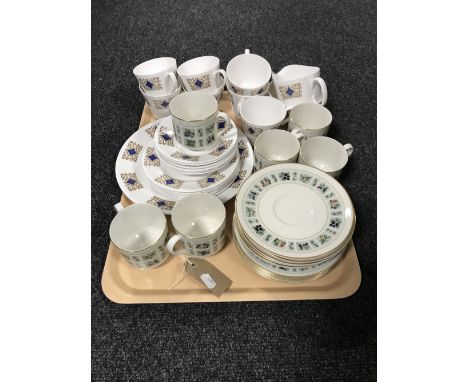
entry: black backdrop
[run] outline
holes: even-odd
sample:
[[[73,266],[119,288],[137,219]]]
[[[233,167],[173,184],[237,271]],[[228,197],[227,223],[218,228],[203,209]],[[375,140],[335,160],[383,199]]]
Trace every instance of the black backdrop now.
[[[376,379],[376,66],[376,3],[372,1],[213,1],[113,1],[92,1],[92,364],[93,380],[111,381],[124,380],[192,381],[231,380],[312,380],[363,381]],[[357,215],[357,226],[354,239],[363,275],[361,287],[355,295],[344,300],[330,301],[161,305],[120,305],[112,303],[103,295],[100,282],[108,245],[108,227],[114,214],[112,206],[119,200],[121,193],[114,176],[115,158],[122,144],[137,129],[144,102],[132,73],[133,66],[145,60],[160,56],[174,56],[180,64],[190,58],[203,55],[217,55],[224,69],[231,57],[243,52],[245,48],[266,58],[275,72],[291,63],[319,66],[329,89],[328,107],[335,118],[329,135],[345,143],[353,143],[355,151],[341,180],[354,202]]]

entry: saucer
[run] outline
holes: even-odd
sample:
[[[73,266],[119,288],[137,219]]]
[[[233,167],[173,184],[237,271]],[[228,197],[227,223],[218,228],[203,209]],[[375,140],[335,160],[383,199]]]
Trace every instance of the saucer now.
[[[242,185],[235,203],[239,224],[248,239],[264,250],[276,255],[291,259],[319,259],[327,257],[348,242],[354,230],[355,220],[354,208],[350,199],[344,188],[336,180],[319,170],[302,164],[285,163],[267,167],[256,172]]]
[[[125,196],[134,203],[148,203],[156,205],[166,214],[171,214],[176,201],[175,199],[163,196],[159,193],[154,191],[152,187],[151,181],[145,174],[144,170],[140,165],[138,159],[142,156],[148,161],[156,166],[160,165],[161,159],[157,153],[152,152],[148,153],[143,150],[155,136],[157,125],[153,122],[139,129],[127,140],[120,150],[116,160],[115,173],[118,184]],[[242,131],[237,132],[238,137],[237,142],[237,150],[239,154],[240,162],[240,168],[232,183],[224,190],[217,196],[224,203],[234,197],[237,193],[241,184],[252,172],[254,160],[252,147]]]
[[[172,117],[168,116],[155,121],[151,123],[151,127],[156,127],[155,133],[156,151],[169,162],[187,167],[198,167],[219,162],[223,160],[234,151],[235,145],[237,141],[238,131],[233,121],[227,127],[225,121],[218,124],[218,128],[217,143],[212,148],[195,152],[186,148],[178,143],[174,136]]]

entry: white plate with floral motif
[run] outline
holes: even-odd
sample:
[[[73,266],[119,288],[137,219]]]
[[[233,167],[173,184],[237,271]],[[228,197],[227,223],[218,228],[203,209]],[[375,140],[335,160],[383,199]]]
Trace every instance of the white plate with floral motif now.
[[[126,141],[119,152],[116,162],[115,173],[118,184],[125,196],[134,203],[147,203],[156,205],[166,214],[171,214],[177,200],[163,196],[152,189],[151,181],[146,176],[143,169],[139,164],[138,158],[143,154],[148,161],[159,163],[161,160],[156,153],[145,153],[143,149],[154,138],[157,126],[152,122],[137,131]],[[237,147],[240,159],[240,169],[233,182],[226,189],[216,196],[224,203],[231,199],[236,195],[241,184],[252,172],[254,159],[253,156],[253,149],[242,131],[238,131],[238,138]]]
[[[156,149],[157,153],[163,158],[170,162],[186,167],[198,167],[207,166],[214,163],[222,161],[234,151],[238,136],[238,130],[232,120],[228,127],[224,121],[218,124],[218,129],[217,144],[208,150],[198,151],[192,151],[182,146],[176,141],[173,130],[172,117],[168,116],[152,122],[152,125],[157,127],[155,135]]]
[[[140,164],[144,169],[146,177],[150,179],[155,192],[169,193],[170,196],[172,193],[183,194],[198,192],[204,192],[215,193],[219,190],[227,187],[232,182],[239,172],[240,168],[240,157],[236,156],[221,170],[213,172],[205,176],[187,176],[164,166],[164,161],[155,162],[148,159],[148,155],[156,154],[154,140],[150,140],[143,150],[145,155],[139,158]]]
[[[330,258],[310,265],[302,266],[293,266],[281,265],[270,262],[257,255],[253,252],[250,249],[243,241],[241,236],[238,231],[235,220],[233,222],[233,230],[234,238],[241,250],[243,254],[256,264],[270,272],[288,277],[311,277],[316,274],[324,271],[332,266],[340,260],[346,249],[341,250]]]
[[[303,259],[324,257],[331,254],[349,241],[354,230],[355,220],[354,209],[351,200],[343,187],[333,178],[321,171],[312,167],[300,164],[286,163],[267,167],[256,172],[244,182],[236,199],[236,211],[242,229],[248,237],[260,247],[275,254],[289,258]]]

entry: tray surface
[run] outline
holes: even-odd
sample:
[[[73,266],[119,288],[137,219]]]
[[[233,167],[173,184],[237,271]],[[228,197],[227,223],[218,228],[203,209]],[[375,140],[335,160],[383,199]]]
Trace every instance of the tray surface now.
[[[255,273],[238,252],[232,239],[232,219],[234,208],[234,198],[226,204],[227,213],[226,244],[221,252],[207,259],[227,275],[233,282],[231,288],[218,298],[192,278],[187,277],[173,289],[169,290],[177,276],[181,274],[182,262],[180,258],[171,257],[160,267],[150,270],[137,270],[130,268],[111,242],[102,277],[102,287],[105,295],[111,300],[117,303],[165,303],[249,301],[333,299],[348,297],[358,290],[361,280],[361,272],[353,243],[343,258],[331,272],[319,279],[306,281],[299,284],[291,284],[265,279]],[[234,120],[237,126],[241,128],[240,122],[234,117],[227,92],[224,93],[220,106],[220,110],[227,112]],[[146,104],[141,118],[140,127],[145,125],[155,119]],[[126,206],[131,203],[126,197],[122,196],[122,204]],[[169,229],[173,232],[172,226],[168,217]]]

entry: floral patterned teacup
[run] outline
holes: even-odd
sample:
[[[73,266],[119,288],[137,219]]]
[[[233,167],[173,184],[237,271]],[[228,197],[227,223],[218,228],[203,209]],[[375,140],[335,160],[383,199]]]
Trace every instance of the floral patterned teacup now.
[[[187,149],[195,151],[205,150],[215,146],[217,142],[217,126],[220,122],[220,116],[228,127],[231,122],[229,117],[226,113],[218,111],[218,103],[215,97],[205,92],[187,92],[178,95],[171,101],[169,108],[172,118],[174,129],[174,136],[178,143]]]
[[[226,73],[223,69],[220,69],[220,61],[218,57],[212,56],[202,56],[187,61],[180,65],[177,70],[177,73],[183,84],[185,91],[191,91],[206,90],[212,93],[215,92],[218,87],[219,78],[221,78],[223,88],[225,83]]]
[[[285,120],[287,112],[286,106],[281,101],[269,96],[256,96],[246,99],[240,100],[239,105],[240,114],[243,124],[244,132],[253,140],[252,144],[254,144],[256,138],[263,132],[268,130],[275,129],[282,125]]]
[[[142,269],[153,268],[161,265],[168,256],[164,251],[168,231],[166,217],[159,208],[150,204],[134,204],[124,208],[120,203],[115,205],[115,208],[118,213],[114,218],[110,226],[109,232],[112,242],[119,250],[129,265],[134,268]]]
[[[323,136],[316,136],[310,138],[302,144],[299,156],[299,163],[311,166],[319,169],[325,172],[329,175],[335,178],[338,178],[348,161],[349,156],[351,156],[354,150],[353,146],[348,143],[344,145],[337,141],[331,138]]]
[[[180,85],[173,93],[165,95],[153,95],[149,93],[145,93],[140,84],[140,91],[145,99],[146,104],[148,105],[152,113],[156,118],[160,118],[168,116],[170,114],[169,109],[169,105],[173,98],[178,95],[181,91]]]
[[[250,96],[264,93],[268,86],[271,76],[271,67],[267,60],[260,56],[255,54],[250,54],[249,49],[246,49],[244,54],[239,55],[230,60],[226,69],[228,84],[232,91],[236,94]]]
[[[176,59],[169,57],[160,57],[142,63],[138,65],[133,69],[133,73],[138,81],[143,92],[155,95],[166,95],[174,92],[178,86],[178,81],[175,74],[177,68]]]
[[[192,256],[205,257],[213,255],[220,251],[224,245],[225,238],[226,211],[222,202],[214,196],[207,193],[197,193],[188,196],[177,203],[173,210],[171,219],[177,235],[172,236],[167,244],[167,251],[173,255],[188,255]],[[184,249],[175,251],[174,247],[179,240],[183,243]]]
[[[300,148],[300,142],[305,136],[301,133],[294,133],[276,129],[265,131],[259,135],[255,142],[255,147],[254,151],[255,155],[255,171],[271,165],[282,163],[296,163]]]

